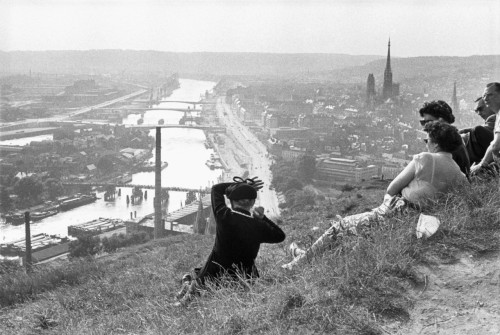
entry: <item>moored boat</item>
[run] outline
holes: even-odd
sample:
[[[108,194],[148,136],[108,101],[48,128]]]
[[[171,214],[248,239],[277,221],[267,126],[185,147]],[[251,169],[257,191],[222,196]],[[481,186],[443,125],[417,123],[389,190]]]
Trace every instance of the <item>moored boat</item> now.
[[[59,209],[63,211],[69,210],[74,208],[95,202],[97,199],[97,197],[95,193],[91,193],[93,194],[77,194],[77,195],[61,199],[59,205]]]
[[[69,238],[56,235],[51,235],[40,233],[31,236],[31,244],[32,260],[35,262],[54,257],[55,256],[69,252]],[[26,242],[25,238],[14,241],[0,244],[0,255],[4,257],[24,257],[26,250]]]
[[[25,220],[25,216],[24,213],[11,213],[5,215],[5,222],[14,225],[18,225],[23,224]]]
[[[30,219],[33,221],[38,221],[43,219],[57,214],[58,212],[58,210],[48,210],[46,211],[40,211],[34,212],[30,215]]]

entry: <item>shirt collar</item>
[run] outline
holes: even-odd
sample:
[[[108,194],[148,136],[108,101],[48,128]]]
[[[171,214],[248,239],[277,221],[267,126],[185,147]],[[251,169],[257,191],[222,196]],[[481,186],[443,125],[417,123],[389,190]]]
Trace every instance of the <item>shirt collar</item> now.
[[[245,210],[240,208],[235,208],[237,209],[231,209],[232,212],[238,214],[248,217],[253,218],[253,215],[249,212]]]

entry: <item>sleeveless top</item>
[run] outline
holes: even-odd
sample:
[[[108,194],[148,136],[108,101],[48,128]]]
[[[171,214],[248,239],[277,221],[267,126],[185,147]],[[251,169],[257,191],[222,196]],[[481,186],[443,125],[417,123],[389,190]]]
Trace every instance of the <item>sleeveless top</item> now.
[[[453,159],[451,153],[442,152],[436,153],[430,153],[426,152],[415,155],[413,159],[415,163],[415,174],[413,179],[401,192],[403,197],[411,203],[422,206],[427,202],[435,199],[438,194],[447,192],[452,187],[461,183],[468,182],[465,176],[461,171],[459,167]]]

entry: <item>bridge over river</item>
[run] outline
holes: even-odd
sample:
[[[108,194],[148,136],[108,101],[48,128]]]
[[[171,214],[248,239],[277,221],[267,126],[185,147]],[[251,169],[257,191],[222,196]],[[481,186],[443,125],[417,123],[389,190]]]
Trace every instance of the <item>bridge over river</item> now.
[[[124,126],[127,128],[151,128],[149,129],[158,128],[183,128],[198,129],[203,130],[208,132],[219,133],[226,133],[226,128],[222,126],[205,125],[175,124],[162,124],[164,125],[156,124],[143,124],[145,123],[139,125],[131,124],[113,123],[100,120],[92,121],[77,120],[75,121],[60,121],[56,124],[72,124],[77,125],[100,126],[108,126],[112,127],[119,126]]]
[[[203,111],[199,109],[171,108],[166,108],[156,107],[152,108],[142,107],[126,107],[124,108],[96,108],[93,110],[100,110],[107,111],[105,110],[122,111],[135,111],[139,112],[146,111],[153,111],[157,110],[162,111],[174,111],[185,112],[189,112],[198,113]]]
[[[62,186],[85,186],[85,185],[98,187],[101,186],[129,187],[127,188],[137,187],[143,189],[155,189],[155,185],[142,185],[132,184],[113,182],[64,182]],[[211,192],[209,188],[201,189],[196,189],[180,187],[162,187],[163,190],[171,191],[188,192],[190,191],[199,193],[201,191],[202,194]]]
[[[202,100],[198,101],[194,101],[174,100],[161,100],[141,99],[137,99],[133,102],[150,103],[156,104],[163,103],[182,103],[196,105],[214,105],[217,103],[214,101],[208,101]]]

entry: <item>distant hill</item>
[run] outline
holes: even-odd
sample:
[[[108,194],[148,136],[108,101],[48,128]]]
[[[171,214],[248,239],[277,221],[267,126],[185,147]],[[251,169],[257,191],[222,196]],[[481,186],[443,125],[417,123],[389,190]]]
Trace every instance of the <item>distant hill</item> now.
[[[393,81],[399,82],[418,77],[424,78],[425,77],[476,77],[481,76],[492,81],[496,81],[500,80],[500,55],[488,55],[486,56],[452,57],[429,57],[391,58],[391,66],[393,74]],[[321,77],[328,77],[341,82],[354,82],[352,83],[366,82],[369,73],[373,73],[378,82],[383,81],[383,75],[386,64],[386,59],[378,59],[363,65],[334,70],[327,73],[317,74]]]
[[[0,52],[0,74],[26,73],[30,71],[46,73],[116,73],[155,72],[164,71],[168,73],[177,72],[181,74],[241,75],[287,75],[300,73],[329,71],[342,68],[362,65],[375,60],[383,58],[383,56],[366,55],[356,56],[341,54],[282,54],[260,53],[218,53],[210,52],[180,53],[153,51],[114,50],[90,50],[86,51],[22,51]]]

